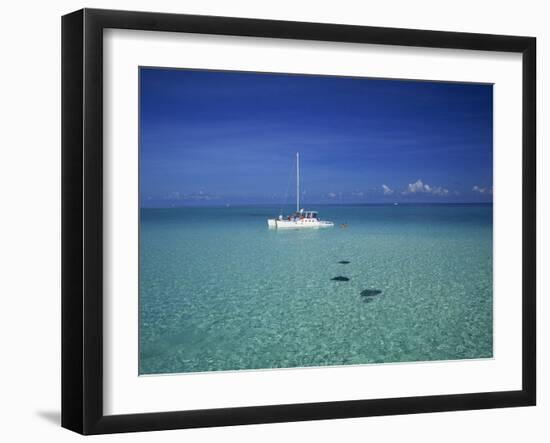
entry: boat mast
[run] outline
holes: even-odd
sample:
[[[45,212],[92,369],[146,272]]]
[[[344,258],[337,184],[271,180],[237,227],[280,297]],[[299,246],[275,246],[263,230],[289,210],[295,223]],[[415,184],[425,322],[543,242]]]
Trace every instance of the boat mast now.
[[[300,210],[300,204],[299,200],[300,200],[299,196],[300,190],[300,184],[299,165],[299,154],[297,151],[296,156],[296,160],[297,182],[296,180],[297,186],[297,191],[296,195],[297,199],[296,208],[296,212],[299,212]]]

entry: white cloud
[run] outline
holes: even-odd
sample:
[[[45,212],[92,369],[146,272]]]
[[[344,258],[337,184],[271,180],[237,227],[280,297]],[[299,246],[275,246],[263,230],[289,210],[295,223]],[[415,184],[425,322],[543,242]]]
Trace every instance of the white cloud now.
[[[407,190],[403,192],[405,193],[410,193],[425,192],[425,185],[420,179],[415,182],[416,183],[408,184]]]
[[[425,193],[440,196],[445,196],[449,195],[449,190],[445,188],[438,186],[431,186],[424,182],[419,178],[417,181],[408,185],[407,189],[402,193],[405,194]]]
[[[445,196],[449,194],[449,190],[445,188],[439,187],[432,187],[430,192],[435,195]]]
[[[394,190],[387,186],[388,185],[382,184],[382,187],[384,195],[390,195],[394,193]]]
[[[336,198],[337,196],[338,195],[334,192],[330,192],[326,195],[330,198]]]
[[[490,189],[482,187],[475,185],[472,189],[472,191],[481,194],[492,194],[492,189]]]

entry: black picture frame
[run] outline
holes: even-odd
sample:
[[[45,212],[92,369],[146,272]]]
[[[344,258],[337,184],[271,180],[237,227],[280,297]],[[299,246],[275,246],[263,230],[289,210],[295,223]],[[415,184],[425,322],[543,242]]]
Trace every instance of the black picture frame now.
[[[401,29],[190,15],[84,9],[63,16],[62,21],[62,426],[82,434],[94,434],[324,419],[523,406],[535,405],[536,397],[536,38],[525,37]],[[299,404],[291,404],[119,415],[103,415],[103,301],[102,297],[103,267],[103,147],[103,30],[108,28],[292,39],[507,52],[522,54],[523,77],[522,82],[523,224],[522,291],[522,389],[517,391],[491,392]]]

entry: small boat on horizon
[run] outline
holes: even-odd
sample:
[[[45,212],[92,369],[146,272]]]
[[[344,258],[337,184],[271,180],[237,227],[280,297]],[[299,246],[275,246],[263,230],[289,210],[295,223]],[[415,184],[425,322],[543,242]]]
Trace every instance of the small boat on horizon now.
[[[268,227],[274,229],[290,229],[313,228],[318,228],[333,227],[334,223],[330,221],[321,220],[318,215],[318,211],[307,211],[300,207],[300,181],[299,158],[299,154],[297,151],[296,156],[296,210],[293,214],[285,217],[281,213],[277,219],[267,219]]]

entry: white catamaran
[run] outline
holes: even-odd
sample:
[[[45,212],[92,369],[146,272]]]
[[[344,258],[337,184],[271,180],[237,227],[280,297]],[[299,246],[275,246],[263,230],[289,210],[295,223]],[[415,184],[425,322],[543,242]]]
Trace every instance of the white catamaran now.
[[[316,228],[333,227],[334,223],[329,221],[321,220],[318,216],[318,211],[307,211],[300,207],[300,180],[299,157],[299,153],[296,153],[296,212],[291,215],[285,217],[281,214],[277,219],[267,219],[268,228],[287,229]]]

